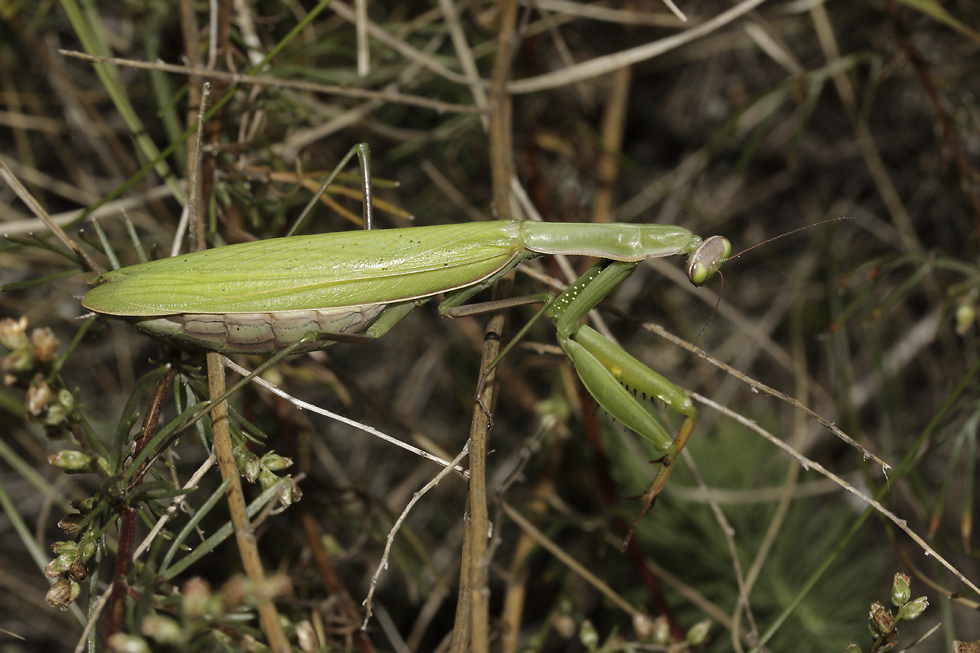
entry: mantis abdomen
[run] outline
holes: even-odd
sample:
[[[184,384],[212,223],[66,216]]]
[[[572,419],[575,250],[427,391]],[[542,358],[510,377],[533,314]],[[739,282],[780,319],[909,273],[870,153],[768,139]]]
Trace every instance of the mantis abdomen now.
[[[383,304],[319,309],[246,313],[185,313],[152,318],[132,319],[133,324],[147,333],[170,340],[179,345],[202,347],[226,353],[264,353],[285,348],[312,332],[339,335],[360,333],[388,307]],[[298,353],[320,349],[336,341],[335,337],[314,340],[296,350]]]

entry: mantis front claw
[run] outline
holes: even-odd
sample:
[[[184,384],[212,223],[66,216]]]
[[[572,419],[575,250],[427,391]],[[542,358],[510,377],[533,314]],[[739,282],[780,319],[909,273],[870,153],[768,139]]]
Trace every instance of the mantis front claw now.
[[[684,447],[694,427],[697,417],[689,417],[682,425],[678,434],[674,439],[671,447],[672,451],[653,462],[661,464],[657,474],[645,492],[635,498],[643,502],[643,506],[626,535],[620,549],[625,551],[634,533],[640,522],[646,513],[653,505],[671,475],[676,457]]]

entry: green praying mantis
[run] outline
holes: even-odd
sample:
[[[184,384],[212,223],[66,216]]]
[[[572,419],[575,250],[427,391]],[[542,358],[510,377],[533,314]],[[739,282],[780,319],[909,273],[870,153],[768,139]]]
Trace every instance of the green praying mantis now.
[[[607,413],[652,443],[661,454],[659,471],[643,496],[645,513],[668,480],[675,460],[690,436],[698,414],[688,394],[582,322],[584,317],[629,276],[644,259],[688,254],[687,275],[696,286],[708,282],[731,253],[729,240],[718,235],[703,240],[685,228],[669,225],[543,223],[530,221],[494,221],[488,222],[387,229],[372,229],[281,238],[231,245],[131,266],[103,274],[81,303],[93,312],[129,321],[143,331],[181,345],[232,353],[270,353],[300,342],[297,351],[320,349],[336,342],[364,342],[380,337],[421,304],[439,294],[446,294],[438,309],[441,316],[457,316],[463,304],[520,263],[533,257],[558,254],[591,256],[603,259],[556,297],[550,293],[535,297],[556,328],[559,345],[573,364],[586,389]],[[661,423],[649,398],[656,398],[685,419],[675,437]],[[364,202],[365,224],[370,225],[370,200]]]

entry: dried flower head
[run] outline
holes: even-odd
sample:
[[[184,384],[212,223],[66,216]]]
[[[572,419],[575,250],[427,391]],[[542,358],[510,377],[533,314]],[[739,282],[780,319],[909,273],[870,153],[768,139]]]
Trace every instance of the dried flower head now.
[[[79,583],[62,578],[55,582],[46,595],[46,601],[50,606],[59,608],[64,611],[67,610],[80,593],[80,588]]]

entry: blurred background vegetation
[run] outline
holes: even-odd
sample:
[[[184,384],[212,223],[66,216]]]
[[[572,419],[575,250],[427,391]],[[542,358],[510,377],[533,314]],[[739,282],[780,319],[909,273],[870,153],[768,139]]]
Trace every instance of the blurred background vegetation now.
[[[525,218],[517,187],[546,221],[670,223],[729,238],[738,251],[802,226],[847,217],[756,248],[724,267],[724,282],[693,290],[678,258],[645,263],[611,298],[603,316],[624,348],[680,385],[762,425],[797,451],[880,501],[973,583],[980,582],[974,528],[977,462],[978,227],[980,223],[980,4],[962,1],[795,2],[684,2],[685,24],[657,0],[591,3],[538,0],[518,5],[512,26],[505,1],[366,3],[366,19],[343,2],[8,2],[0,2],[0,158],[53,215],[74,221],[67,230],[106,268],[105,242],[125,266],[139,261],[132,234],[152,258],[168,255],[185,199],[188,151],[203,76],[79,61],[59,49],[238,74],[212,78],[218,111],[205,124],[201,195],[209,245],[282,236],[327,172],[358,141],[371,145],[376,196],[404,212],[378,210],[381,228],[491,219],[495,193]],[[58,340],[55,358],[34,355],[53,344],[43,336],[18,353],[16,327],[8,335],[0,411],[0,626],[5,651],[66,650],[85,638],[86,615],[113,580],[129,584],[114,627],[99,612],[89,650],[102,650],[107,627],[152,650],[239,650],[266,641],[253,609],[256,595],[271,594],[295,650],[447,651],[457,606],[467,485],[452,475],[421,498],[396,536],[367,631],[359,631],[365,599],[395,519],[440,467],[347,426],[310,414],[253,385],[232,397],[233,429],[243,467],[271,450],[294,461],[286,470],[264,458],[263,483],[244,487],[249,502],[267,487],[302,498],[285,509],[273,501],[257,519],[258,548],[270,586],[244,584],[235,540],[206,540],[229,522],[216,467],[205,473],[129,572],[120,566],[210,453],[210,426],[199,421],[174,442],[153,442],[158,458],[142,484],[120,497],[119,477],[166,364],[178,374],[162,392],[161,425],[186,423],[180,412],[203,396],[203,355],[166,349],[125,324],[78,320],[90,271],[64,250],[5,184],[0,187],[0,316],[50,330]],[[916,621],[899,624],[899,643],[916,651],[951,651],[955,640],[979,640],[978,597],[890,521],[736,422],[705,405],[686,455],[625,554],[618,549],[655,469],[648,444],[595,408],[543,324],[502,365],[487,468],[491,537],[487,650],[602,651],[695,650],[843,651],[849,641],[873,651],[867,616],[875,600],[890,608],[894,573],[911,575],[912,597],[927,596],[931,605]],[[444,320],[428,304],[378,342],[283,360],[265,376],[294,395],[452,458],[468,439],[486,317]],[[759,392],[697,355],[643,327],[654,323],[823,416],[892,466],[888,473],[784,400]],[[83,577],[73,561],[86,564],[78,599],[64,612],[45,603],[52,582]],[[306,233],[358,228],[332,207],[320,206]],[[494,111],[510,113],[509,142],[489,136],[483,120]],[[491,144],[513,163],[514,185],[490,165]],[[100,452],[107,466],[62,454],[60,470],[48,457],[65,450]],[[97,506],[75,535],[57,526],[68,514],[83,514]],[[541,292],[540,280],[518,273],[514,294]],[[560,278],[556,263],[544,258],[530,268]],[[512,81],[505,90],[487,100],[491,79]],[[357,197],[333,196],[356,219]],[[130,507],[139,515],[121,535],[120,516]],[[511,325],[528,320],[534,307],[510,312]],[[169,566],[192,551],[201,557],[176,571]],[[237,356],[250,369],[263,358]]]

